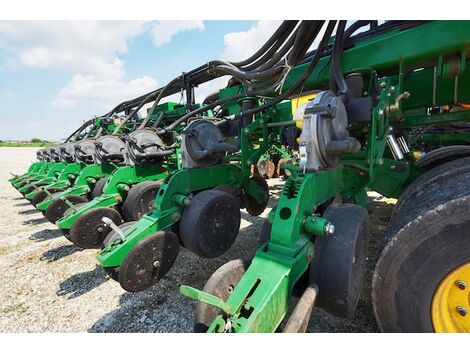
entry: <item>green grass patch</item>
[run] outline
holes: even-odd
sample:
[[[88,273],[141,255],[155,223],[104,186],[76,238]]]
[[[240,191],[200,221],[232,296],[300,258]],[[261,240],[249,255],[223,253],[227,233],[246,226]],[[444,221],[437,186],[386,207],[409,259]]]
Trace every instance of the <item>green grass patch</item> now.
[[[4,141],[0,142],[0,147],[48,147],[55,145],[56,143],[46,141],[36,142],[9,142],[2,142]]]

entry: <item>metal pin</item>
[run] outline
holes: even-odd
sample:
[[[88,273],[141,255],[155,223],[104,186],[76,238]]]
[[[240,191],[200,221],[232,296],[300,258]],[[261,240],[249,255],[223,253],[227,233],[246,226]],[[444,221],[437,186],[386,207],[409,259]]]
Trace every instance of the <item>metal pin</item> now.
[[[107,225],[119,235],[122,241],[125,241],[126,239],[126,238],[123,231],[109,218],[107,217],[103,217],[102,219],[103,223],[104,223]]]

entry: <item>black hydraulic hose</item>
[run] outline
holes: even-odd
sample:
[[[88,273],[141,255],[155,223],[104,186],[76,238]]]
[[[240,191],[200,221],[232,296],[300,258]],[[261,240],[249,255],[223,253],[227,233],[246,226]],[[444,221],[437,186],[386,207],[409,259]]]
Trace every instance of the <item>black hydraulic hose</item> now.
[[[94,118],[87,121],[83,124],[71,134],[66,138],[65,143],[69,141],[71,139],[77,134],[79,134],[87,127],[95,123],[96,119],[97,118]]]
[[[220,65],[213,68],[214,72],[231,75],[240,79],[249,80],[260,80],[267,77],[279,76],[286,69],[286,65],[290,67],[294,66],[301,57],[303,57],[306,51],[315,38],[324,22],[325,21],[303,21],[295,33],[295,37],[291,37],[275,58],[273,56],[273,61],[268,61],[273,64],[273,66],[262,71],[257,70],[253,71],[245,71],[229,65],[220,63]],[[291,50],[285,63],[279,61],[288,49],[292,49]]]
[[[353,45],[357,42],[371,37],[377,34],[396,29],[404,30],[418,26],[428,22],[429,21],[390,21],[373,29],[353,36],[347,43],[347,48]],[[198,67],[186,73],[187,82],[195,86],[206,82],[212,80],[213,76],[207,72],[209,68],[206,64]],[[121,103],[108,113],[109,116],[113,113],[125,110],[139,105],[141,101],[150,95],[156,96],[161,90],[162,88],[158,89],[131,100],[127,101]],[[307,53],[301,61],[297,65],[309,62],[315,53],[315,49]],[[169,95],[179,92],[182,87],[176,85],[173,88],[168,90],[166,94]],[[249,61],[249,59],[239,62],[233,63],[231,64],[239,65]],[[328,50],[324,52],[324,55],[329,55],[331,51],[329,48]],[[260,48],[259,53],[258,57],[262,56],[262,51]],[[267,45],[263,50],[267,49],[271,45]],[[271,42],[274,43],[275,39]],[[250,59],[254,57],[254,54]]]
[[[272,93],[272,89],[264,89],[260,90],[249,91],[245,92],[225,98],[221,98],[209,104],[194,110],[183,116],[171,124],[166,128],[159,134],[164,133],[173,130],[177,126],[186,121],[190,118],[200,113],[214,108],[219,105],[221,106],[231,101],[244,98],[257,96],[262,95],[267,95]]]
[[[287,97],[301,85],[302,85],[311,73],[321,57],[321,54],[326,47],[336,24],[336,21],[329,21],[326,30],[315,54],[312,58],[309,65],[301,77],[291,88],[268,103],[256,108],[240,112],[237,116],[237,118],[242,118],[247,116],[267,109],[273,106]],[[173,130],[175,127],[201,112],[211,109],[219,105],[223,105],[231,101],[248,97],[263,95],[267,95],[273,92],[271,89],[266,89],[262,90],[258,90],[250,91],[222,99],[218,99],[210,104],[195,110],[183,116],[164,129],[161,133]]]
[[[178,76],[170,82],[159,91],[159,93],[155,99],[153,104],[144,120],[145,124],[142,123],[144,127],[146,123],[147,123],[164,94],[173,84],[182,79],[182,76]],[[154,96],[150,95],[140,103],[140,105],[135,109],[117,126],[113,132],[113,134],[116,134],[123,125],[125,123],[138,111],[147,103],[151,101],[153,97]]]
[[[159,157],[163,157],[171,155],[174,153],[174,149],[167,149],[169,150],[160,151],[143,155],[136,155],[135,158],[140,160],[143,159],[147,158],[151,158],[155,157],[155,158]]]
[[[271,61],[277,62],[289,49],[292,45],[296,35],[292,33],[295,27],[295,25],[280,36],[276,44],[271,47],[262,57],[252,64],[247,66],[242,67],[245,70],[252,70],[256,69],[261,70],[271,67],[274,63],[271,63]],[[284,42],[284,46],[278,51],[278,50]],[[290,38],[286,41],[286,40],[290,35]]]
[[[346,29],[344,35],[344,40],[348,40],[357,30],[368,25],[370,25],[370,30],[375,30],[378,26],[378,21],[376,20],[360,20],[355,22],[352,25]]]
[[[161,112],[155,122],[153,123],[152,128],[158,128],[159,125],[163,119],[165,115],[164,112]]]
[[[263,111],[272,107],[288,97],[298,88],[305,82],[310,75],[317,64],[323,52],[328,45],[328,41],[333,31],[337,21],[329,21],[326,30],[320,43],[307,68],[297,82],[295,83],[287,90],[284,93],[273,99],[267,103],[255,108],[245,111],[243,111],[237,114],[236,118],[242,118],[247,115],[257,113]]]
[[[341,61],[341,57],[343,49],[344,39],[345,26],[347,21],[343,20],[339,21],[335,37],[335,41],[333,46],[333,50],[331,63],[330,68],[330,80],[329,85],[331,90],[336,93],[337,92],[347,97],[348,87],[342,72]]]
[[[252,63],[264,54],[275,42],[279,36],[283,31],[294,27],[298,21],[286,20],[281,24],[275,32],[261,48],[257,52],[247,59],[237,62],[232,62],[233,65],[240,67]]]
[[[315,23],[309,26],[309,29],[306,35],[306,39],[303,42],[303,46],[300,46],[299,52],[298,52],[297,56],[291,59],[290,62],[294,62],[294,64],[296,64],[302,59],[306,56],[305,55],[315,39],[323,26],[325,22],[326,21],[315,21]]]
[[[289,53],[287,57],[287,61],[290,62],[295,62],[300,53],[301,48],[304,46],[303,44],[306,39],[306,36],[310,33],[309,28],[313,27],[318,22],[314,21],[302,21],[298,29],[292,49]]]

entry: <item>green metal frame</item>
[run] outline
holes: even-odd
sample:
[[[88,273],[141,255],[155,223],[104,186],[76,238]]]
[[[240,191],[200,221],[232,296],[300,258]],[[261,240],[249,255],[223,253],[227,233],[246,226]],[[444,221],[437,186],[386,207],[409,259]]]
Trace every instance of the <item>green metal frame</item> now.
[[[162,179],[167,175],[168,170],[160,165],[140,165],[136,166],[121,166],[115,170],[107,181],[103,190],[103,194],[93,199],[85,205],[78,209],[74,207],[71,214],[58,220],[56,224],[60,229],[70,229],[78,217],[91,210],[100,207],[111,207],[124,202],[128,191],[132,185],[146,181],[157,181]],[[65,199],[65,196],[61,196],[61,199]]]
[[[427,23],[404,31],[393,30],[357,43],[342,54],[343,72],[361,72],[368,82],[364,96],[372,95],[377,97],[371,113],[371,121],[365,126],[350,129],[351,134],[361,141],[362,149],[358,154],[342,156],[342,167],[311,173],[302,174],[292,168],[292,173],[283,187],[276,210],[268,218],[272,225],[270,239],[257,252],[246,272],[226,302],[199,290],[186,286],[181,286],[181,292],[191,298],[205,302],[219,308],[220,312],[209,328],[209,332],[274,332],[285,317],[294,284],[308,270],[315,251],[313,237],[323,234],[317,224],[322,224],[315,212],[317,207],[338,195],[366,206],[367,198],[364,189],[368,188],[390,197],[398,197],[408,184],[422,172],[409,157],[402,160],[393,160],[387,147],[387,137],[391,132],[391,123],[401,125],[404,129],[423,122],[424,117],[415,113],[416,118],[407,118],[416,109],[470,100],[470,65],[466,64],[467,49],[470,42],[470,22],[452,21],[438,21]],[[329,57],[323,57],[305,84],[305,89],[327,89],[329,74]],[[307,64],[294,67],[286,81],[285,86],[290,87],[304,71]],[[459,81],[458,91],[448,86],[455,81],[451,73],[452,61],[457,62]],[[459,120],[468,118],[467,112],[447,117]],[[433,85],[441,89],[432,89]]]
[[[32,200],[39,192],[44,191],[49,192],[51,189],[64,188],[70,187],[73,183],[80,171],[87,165],[83,163],[70,163],[61,171],[56,180],[51,181],[47,182],[48,184],[43,186],[37,187],[31,192],[25,195],[25,199]]]
[[[105,163],[101,164],[86,165],[78,175],[73,186],[68,188],[62,192],[56,193],[37,204],[36,208],[41,211],[45,211],[49,205],[58,199],[64,199],[70,195],[85,195],[90,193],[94,184],[101,178],[111,175],[118,167],[118,165],[109,163]]]

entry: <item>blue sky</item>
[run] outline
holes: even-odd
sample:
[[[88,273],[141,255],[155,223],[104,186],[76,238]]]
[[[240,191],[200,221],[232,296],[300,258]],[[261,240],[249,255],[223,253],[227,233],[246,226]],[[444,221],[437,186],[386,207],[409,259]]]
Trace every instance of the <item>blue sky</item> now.
[[[163,85],[184,70],[189,70],[209,60],[221,58],[235,60],[244,58],[257,49],[278,25],[279,21],[164,21],[142,22],[131,21],[85,22],[33,22],[29,21],[15,22],[0,21],[0,91],[1,121],[0,140],[18,139],[27,140],[36,137],[53,140],[63,138],[84,120],[107,111],[122,100],[134,97]],[[198,98],[210,93],[223,83],[219,80],[199,89]]]

